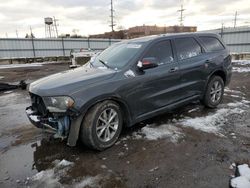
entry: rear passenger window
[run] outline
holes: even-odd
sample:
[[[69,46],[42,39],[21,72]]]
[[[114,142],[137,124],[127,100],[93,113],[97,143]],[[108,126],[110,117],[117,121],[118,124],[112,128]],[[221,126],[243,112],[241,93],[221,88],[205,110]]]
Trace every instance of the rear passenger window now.
[[[177,56],[179,60],[182,60],[197,56],[202,53],[202,51],[201,47],[195,39],[190,37],[191,38],[179,38],[175,39],[176,48],[177,52]]]
[[[206,48],[209,52],[213,52],[218,51],[225,49],[221,42],[216,38],[214,37],[199,37],[203,42]]]
[[[144,57],[145,58],[153,57],[157,59],[159,63],[158,64],[158,65],[167,64],[173,62],[173,55],[172,50],[171,43],[168,39],[167,41],[158,42],[158,43],[153,45],[149,50]]]

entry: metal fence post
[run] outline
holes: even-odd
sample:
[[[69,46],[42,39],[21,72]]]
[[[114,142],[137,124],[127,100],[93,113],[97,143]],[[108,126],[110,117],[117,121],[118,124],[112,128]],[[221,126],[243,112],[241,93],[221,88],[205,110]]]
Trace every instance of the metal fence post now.
[[[62,36],[62,44],[63,56],[65,56],[65,49],[64,42],[64,38]]]
[[[223,36],[224,28],[223,30],[223,25],[222,23],[221,32],[221,37],[223,40]]]
[[[111,44],[111,38],[109,38],[109,47]]]
[[[90,41],[88,36],[87,41],[88,45],[88,49],[90,49]]]
[[[34,43],[34,39],[35,38],[31,37],[32,46],[34,59],[36,56]]]

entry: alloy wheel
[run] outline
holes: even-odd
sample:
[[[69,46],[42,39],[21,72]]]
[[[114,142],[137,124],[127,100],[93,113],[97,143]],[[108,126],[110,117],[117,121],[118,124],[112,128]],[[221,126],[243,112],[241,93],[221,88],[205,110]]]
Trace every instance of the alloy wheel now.
[[[115,135],[118,129],[119,123],[119,117],[117,111],[112,108],[107,108],[101,113],[97,120],[96,131],[97,136],[99,140],[103,142],[107,142],[111,140]]]
[[[214,103],[218,102],[221,98],[222,94],[222,86],[220,82],[219,81],[215,81],[212,86],[210,92],[210,97],[212,102]]]

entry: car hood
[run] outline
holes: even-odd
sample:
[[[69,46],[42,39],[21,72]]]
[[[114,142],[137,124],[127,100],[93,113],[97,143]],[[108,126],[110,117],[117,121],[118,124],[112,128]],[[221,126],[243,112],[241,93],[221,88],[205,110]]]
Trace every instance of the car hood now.
[[[78,68],[65,71],[45,77],[36,81],[31,83],[29,87],[29,91],[32,93],[42,96],[48,96],[65,95],[69,95],[79,90],[84,88],[89,87],[94,84],[105,80],[108,79],[113,76],[116,72],[116,71],[109,69],[90,68],[85,66],[84,67],[80,67]]]

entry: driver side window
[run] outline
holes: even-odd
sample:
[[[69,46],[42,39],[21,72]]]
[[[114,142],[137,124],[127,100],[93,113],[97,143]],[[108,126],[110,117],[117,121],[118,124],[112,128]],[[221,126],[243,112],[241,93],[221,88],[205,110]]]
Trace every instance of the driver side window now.
[[[172,63],[174,59],[173,58],[173,54],[170,40],[165,40],[167,41],[162,41],[157,43],[152,46],[151,47],[148,51],[144,56],[144,58],[148,58],[153,57],[157,59],[158,65],[167,64]]]

